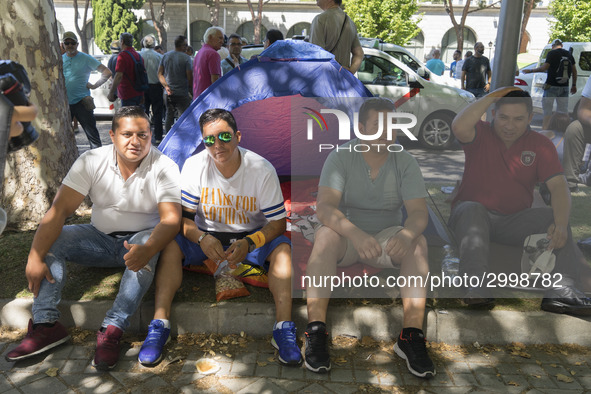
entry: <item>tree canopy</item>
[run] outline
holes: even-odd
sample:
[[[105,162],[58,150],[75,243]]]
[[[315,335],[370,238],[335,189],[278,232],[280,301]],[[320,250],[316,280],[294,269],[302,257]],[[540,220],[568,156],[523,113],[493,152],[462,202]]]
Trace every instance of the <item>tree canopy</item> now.
[[[95,43],[104,53],[110,53],[110,45],[112,41],[117,40],[120,34],[124,32],[130,32],[135,38],[134,45],[138,50],[141,38],[139,24],[136,17],[131,10],[135,9],[139,9],[144,5],[144,0],[92,0],[94,28],[95,28]]]
[[[346,0],[343,2],[345,10],[349,16],[355,23],[360,34],[366,37],[379,38],[387,42],[402,45],[406,44],[420,32],[418,25],[422,17],[418,13],[418,8],[417,0]]]
[[[551,26],[551,39],[560,39],[564,41],[582,42],[591,41],[591,2],[588,0],[554,0],[550,6],[550,13],[556,20],[550,22]]]

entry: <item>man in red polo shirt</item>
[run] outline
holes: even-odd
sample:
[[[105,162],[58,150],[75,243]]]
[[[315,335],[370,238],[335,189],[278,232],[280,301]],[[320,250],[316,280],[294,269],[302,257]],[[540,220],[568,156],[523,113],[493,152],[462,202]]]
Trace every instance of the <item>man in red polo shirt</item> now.
[[[566,181],[555,147],[549,139],[531,129],[529,125],[533,117],[531,98],[528,93],[514,87],[507,87],[496,90],[466,107],[453,121],[452,128],[455,136],[462,144],[466,159],[463,178],[457,195],[454,199],[449,223],[455,234],[460,250],[460,274],[481,277],[488,269],[489,242],[493,241],[509,245],[522,246],[526,237],[533,234],[547,233],[548,247],[557,257],[551,283],[542,302],[542,309],[551,312],[578,315],[591,315],[591,300],[576,288],[577,267],[584,259],[573,240],[569,224],[571,203]],[[465,303],[474,305],[492,303],[491,293],[485,284],[479,287],[469,287],[464,299]],[[551,193],[552,207],[532,208],[534,186],[544,181]],[[493,103],[493,123],[480,121],[481,117]]]
[[[136,61],[144,63],[140,55],[133,47],[133,36],[129,33],[125,32],[120,34],[121,51],[117,57],[116,72],[111,88],[108,95],[108,99],[112,102],[118,97],[120,98],[123,106],[133,106],[143,104],[144,93],[134,89],[135,78],[135,64],[131,56],[133,56]]]

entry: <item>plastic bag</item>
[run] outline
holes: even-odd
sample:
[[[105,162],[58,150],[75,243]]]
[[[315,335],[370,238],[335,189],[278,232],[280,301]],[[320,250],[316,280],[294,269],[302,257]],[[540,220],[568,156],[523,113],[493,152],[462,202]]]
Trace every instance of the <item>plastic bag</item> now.
[[[225,260],[217,266],[215,262],[208,259],[204,261],[204,262],[213,274],[215,281],[216,297],[216,301],[218,301],[251,295],[249,292],[241,281],[232,275],[232,270],[229,266],[227,260]]]

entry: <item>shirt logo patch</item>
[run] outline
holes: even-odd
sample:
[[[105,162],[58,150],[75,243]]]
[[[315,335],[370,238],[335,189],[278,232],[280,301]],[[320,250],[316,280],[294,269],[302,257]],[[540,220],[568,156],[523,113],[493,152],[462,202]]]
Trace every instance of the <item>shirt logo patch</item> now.
[[[531,151],[523,151],[521,155],[521,163],[526,166],[531,166],[534,162],[535,161],[536,153]]]

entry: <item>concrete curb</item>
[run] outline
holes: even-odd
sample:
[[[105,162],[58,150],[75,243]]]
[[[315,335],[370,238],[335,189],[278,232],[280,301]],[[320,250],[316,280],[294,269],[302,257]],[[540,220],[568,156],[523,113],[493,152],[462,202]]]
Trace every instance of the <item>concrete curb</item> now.
[[[543,312],[428,310],[426,317],[427,338],[432,341],[450,344],[471,344],[475,342],[499,344],[518,342],[529,344],[552,343],[573,343],[591,347],[591,318],[580,318]],[[231,302],[215,304],[197,303],[174,303],[171,319],[173,333],[206,332],[226,334],[244,332],[249,335],[257,337],[269,335],[274,321],[274,308],[273,304]],[[402,307],[368,306],[348,307],[336,306],[329,308],[328,325],[332,336],[346,334],[360,338],[367,335],[377,339],[394,340],[402,325]],[[63,301],[60,305],[61,316],[60,320],[66,327],[73,326],[94,330],[99,328],[106,313],[113,301]],[[0,325],[17,328],[26,328],[31,314],[32,299],[2,299],[0,303]],[[152,302],[144,302],[131,319],[129,331],[145,332],[155,310]],[[295,306],[292,315],[301,334],[307,323],[306,306]]]

